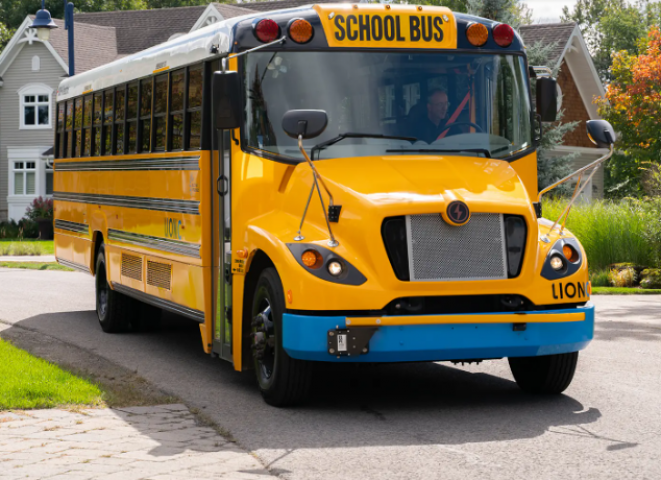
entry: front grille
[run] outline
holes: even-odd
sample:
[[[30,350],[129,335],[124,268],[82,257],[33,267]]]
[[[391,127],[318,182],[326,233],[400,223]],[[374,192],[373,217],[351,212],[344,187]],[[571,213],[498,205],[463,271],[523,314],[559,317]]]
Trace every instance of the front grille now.
[[[439,214],[414,215],[406,216],[406,227],[410,277],[411,281],[493,280],[507,278],[506,248],[503,215],[486,213],[474,213],[466,225],[458,227],[452,226],[445,222]]]

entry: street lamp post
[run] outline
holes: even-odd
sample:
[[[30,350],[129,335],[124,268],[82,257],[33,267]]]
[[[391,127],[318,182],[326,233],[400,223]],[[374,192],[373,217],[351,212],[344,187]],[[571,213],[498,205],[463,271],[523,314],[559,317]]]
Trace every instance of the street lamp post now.
[[[69,77],[74,76],[75,72],[74,43],[74,6],[72,2],[64,1],[64,12],[65,30],[68,30],[68,45],[69,67]],[[37,13],[34,21],[30,27],[37,30],[38,38],[43,41],[48,41],[50,37],[50,30],[58,27],[52,19],[49,11],[45,9],[45,0],[42,0],[42,8]]]

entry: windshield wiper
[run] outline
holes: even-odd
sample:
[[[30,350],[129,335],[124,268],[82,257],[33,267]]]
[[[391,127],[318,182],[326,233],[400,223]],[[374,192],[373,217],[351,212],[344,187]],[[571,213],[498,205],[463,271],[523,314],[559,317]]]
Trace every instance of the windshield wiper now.
[[[311,157],[313,160],[315,151],[320,152],[321,150],[339,142],[346,138],[379,138],[401,140],[413,142],[417,141],[418,139],[413,137],[395,136],[381,134],[367,133],[348,132],[339,135],[331,139],[314,146],[311,150]]]
[[[476,153],[480,153],[484,154],[486,158],[491,158],[491,153],[488,149],[478,148],[473,148],[471,149],[392,149],[386,150],[386,153],[420,153],[424,152],[435,153],[456,153],[465,152]]]

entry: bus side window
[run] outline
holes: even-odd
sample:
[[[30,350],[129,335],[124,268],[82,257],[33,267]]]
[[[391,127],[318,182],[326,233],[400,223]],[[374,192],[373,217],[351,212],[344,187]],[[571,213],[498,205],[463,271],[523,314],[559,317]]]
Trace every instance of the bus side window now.
[[[82,133],[83,113],[83,101],[82,97],[79,97],[74,100],[74,127],[75,131],[74,135],[75,141],[75,150],[72,154],[72,156],[81,157],[82,145]]]
[[[104,104],[103,127],[103,140],[102,155],[112,155],[112,134],[114,111],[114,92],[112,90],[104,92]]]
[[[67,129],[66,138],[67,138],[66,145],[66,158],[72,158],[74,140],[73,142],[73,115],[74,111],[73,106],[73,99],[67,101],[66,106],[66,131]]]
[[[115,105],[114,146],[114,153],[119,155],[124,153],[124,131],[125,109],[125,85],[116,89],[115,96]]]
[[[92,144],[93,150],[92,155],[97,156],[101,156],[101,134],[102,112],[102,107],[103,97],[102,93],[95,93],[93,103],[93,123],[92,136],[93,140]]]
[[[169,135],[170,141],[169,150],[183,150],[184,146],[184,110],[185,88],[185,69],[173,72],[171,76],[170,110]]]
[[[87,157],[91,155],[91,144],[92,140],[91,135],[92,113],[92,95],[88,95],[84,97],[83,114],[83,151],[81,156]]]
[[[127,132],[128,153],[137,153],[138,107],[138,98],[139,86],[137,82],[128,85],[127,118]]]
[[[56,158],[65,158],[65,133],[64,129],[65,119],[65,102],[60,102],[58,105],[57,130],[57,137]]]
[[[139,150],[141,152],[149,152],[151,143],[151,115],[153,78],[149,78],[141,81],[140,104],[140,111],[139,134],[140,141]]]
[[[201,149],[202,119],[202,106],[203,84],[203,69],[201,65],[199,67],[191,67],[189,71],[188,92],[188,101],[187,114],[188,118],[186,135],[189,140],[188,149]]]
[[[163,151],[166,149],[167,129],[167,114],[168,92],[168,73],[155,77],[154,92],[154,113],[153,118],[154,140],[153,151]]]

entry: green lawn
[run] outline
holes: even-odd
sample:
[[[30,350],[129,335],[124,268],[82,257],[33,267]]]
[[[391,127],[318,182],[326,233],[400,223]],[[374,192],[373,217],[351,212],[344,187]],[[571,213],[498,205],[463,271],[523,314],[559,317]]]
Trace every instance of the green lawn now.
[[[21,242],[16,239],[0,239],[0,256],[7,255],[54,255],[54,240],[46,241],[34,239],[23,239]]]
[[[75,271],[72,269],[56,263],[38,262],[6,262],[0,261],[0,267],[9,268],[29,269],[38,270],[48,270],[71,271]]]
[[[599,295],[618,295],[622,294],[627,295],[640,295],[661,294],[661,289],[644,289],[638,288],[616,287],[596,287],[592,286],[592,294]]]
[[[50,408],[71,405],[84,405],[97,406],[103,404],[101,389],[96,385],[73,375],[46,361],[33,356],[0,339],[0,406],[0,410],[17,409]]]

